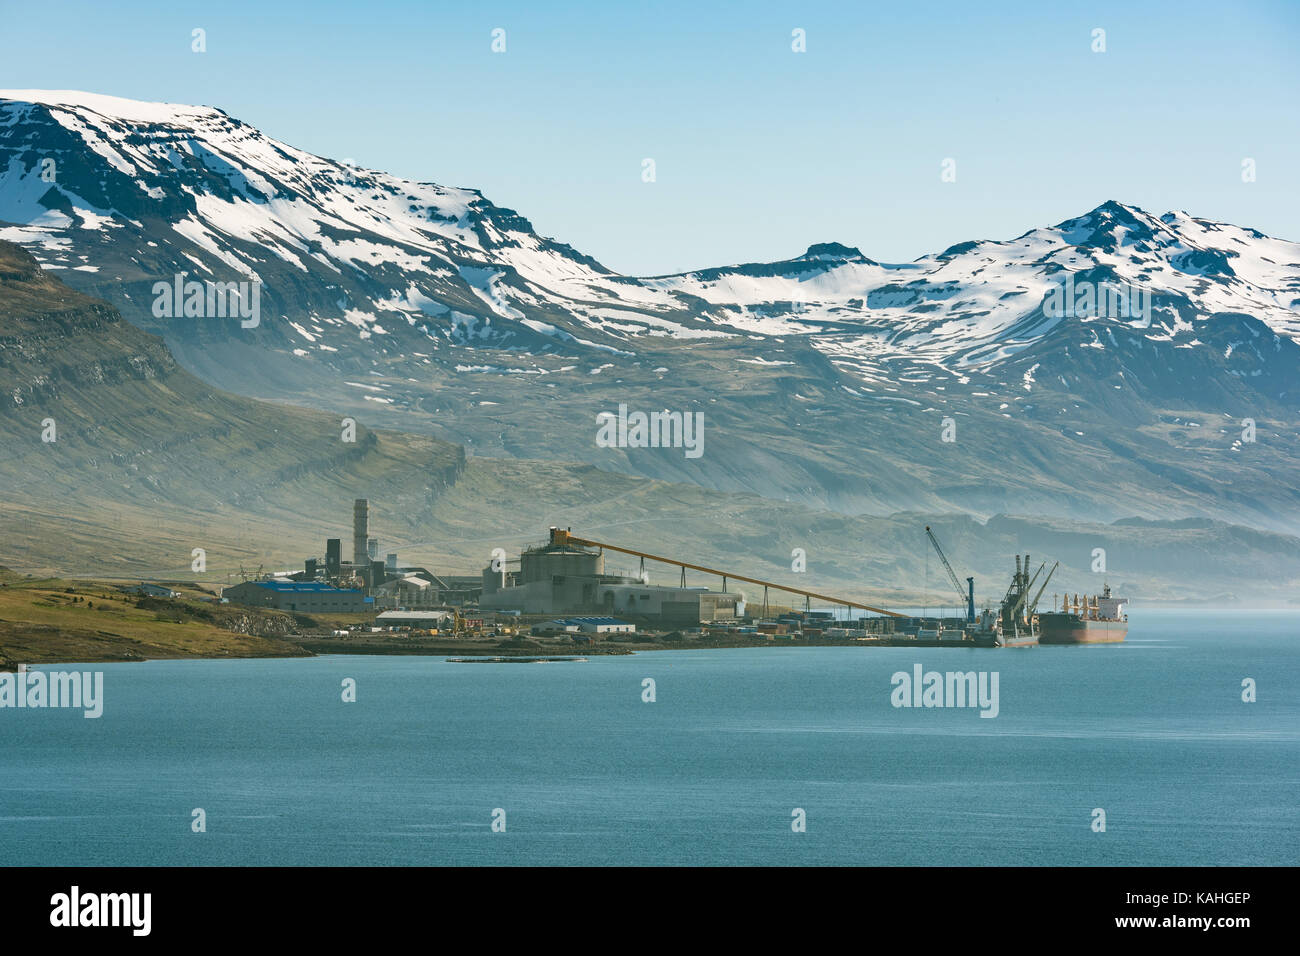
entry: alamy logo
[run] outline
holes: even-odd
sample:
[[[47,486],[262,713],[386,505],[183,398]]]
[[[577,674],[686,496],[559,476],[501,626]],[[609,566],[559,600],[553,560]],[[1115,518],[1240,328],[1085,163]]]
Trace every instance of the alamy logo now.
[[[158,281],[152,287],[154,298],[152,313],[157,318],[215,318],[240,317],[242,328],[253,328],[260,324],[260,280],[245,280],[236,282],[186,281],[187,271],[175,275],[172,282]]]
[[[595,442],[601,448],[683,448],[687,459],[700,458],[703,453],[703,412],[673,412],[666,410],[647,414],[639,411],[629,413],[626,403],[620,403],[617,415],[604,410],[596,415],[599,426]]]
[[[1051,318],[1081,317],[1086,318],[1136,318],[1150,321],[1151,295],[1149,290],[1143,290],[1124,283],[1094,282],[1087,280],[1075,281],[1073,273],[1068,273],[1064,281],[1052,284],[1045,295],[1042,306],[1044,315]]]
[[[99,718],[103,712],[103,672],[28,671],[26,665],[20,664],[16,673],[0,673],[0,708],[83,708],[85,718]]]
[[[891,676],[891,703],[895,708],[914,707],[980,707],[980,718],[995,718],[999,712],[999,672],[924,672],[920,663],[914,665],[912,674],[900,670]]]
[[[50,925],[56,927],[130,927],[136,937],[148,936],[151,931],[151,893],[81,893],[79,887],[74,884],[68,893],[56,893],[51,898]]]

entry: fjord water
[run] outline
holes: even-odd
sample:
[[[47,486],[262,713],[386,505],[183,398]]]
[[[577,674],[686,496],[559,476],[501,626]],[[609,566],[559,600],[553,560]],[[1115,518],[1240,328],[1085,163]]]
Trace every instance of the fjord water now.
[[[1296,864],[1300,859],[1300,613],[1134,612],[1125,645],[999,649],[770,648],[660,652],[548,664],[465,664],[421,657],[351,657],[85,665],[105,672],[105,714],[86,720],[79,711],[0,710],[0,863],[15,865],[262,864],[1022,864],[1077,865]],[[891,676],[920,662],[927,670],[998,671],[999,715],[981,719],[978,709],[896,709],[890,704]],[[1257,681],[1258,702],[1242,702],[1242,679]],[[357,702],[342,702],[341,681],[357,680]],[[807,832],[792,832],[792,809],[806,810]],[[1106,810],[1106,832],[1092,831],[1093,808]],[[195,807],[206,812],[206,833],[190,829]],[[655,679],[656,702],[642,702],[644,677]],[[496,807],[507,813],[504,834],[490,828]]]

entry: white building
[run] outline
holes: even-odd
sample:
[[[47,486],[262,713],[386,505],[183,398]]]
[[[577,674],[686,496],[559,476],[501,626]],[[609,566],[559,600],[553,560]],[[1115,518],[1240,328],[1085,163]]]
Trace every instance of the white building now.
[[[424,628],[432,629],[441,627],[442,624],[452,617],[452,611],[416,611],[390,610],[382,612],[376,617],[375,624],[381,626]]]
[[[534,633],[576,633],[600,635],[618,634],[622,633],[631,634],[636,632],[636,625],[608,617],[574,617],[552,620],[534,627]]]

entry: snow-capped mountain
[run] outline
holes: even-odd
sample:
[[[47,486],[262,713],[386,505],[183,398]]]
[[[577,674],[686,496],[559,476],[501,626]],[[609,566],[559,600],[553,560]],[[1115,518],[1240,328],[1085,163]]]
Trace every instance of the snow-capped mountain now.
[[[45,266],[103,272],[105,260],[117,262],[117,279],[131,281],[133,271],[154,278],[161,267],[204,279],[257,278],[292,340],[306,351],[329,351],[329,337],[363,340],[390,334],[394,319],[418,327],[426,317],[441,319],[438,330],[421,333],[434,340],[493,337],[492,318],[524,319],[516,306],[548,293],[534,283],[600,275],[603,267],[566,246],[536,236],[527,221],[486,201],[477,191],[418,183],[320,158],[275,141],[215,108],[154,104],[74,92],[8,91],[0,94],[4,179],[0,218],[26,226],[5,234],[39,249]],[[125,249],[133,244],[140,248],[123,260]]]
[[[1115,202],[1011,240],[966,242],[907,264],[883,264],[837,242],[816,245],[794,259],[647,278],[619,276],[565,244],[538,236],[526,219],[471,190],[415,182],[304,153],[210,107],[146,103],[78,92],[0,91],[0,237],[21,243],[71,285],[114,302],[130,321],[163,335],[181,363],[213,383],[244,393],[325,407],[462,441],[478,453],[559,457],[713,486],[863,509],[956,505],[976,510],[1051,510],[1092,516],[1246,511],[1271,521],[1297,509],[1295,409],[1300,389],[1300,244],[1177,212],[1158,216]],[[594,442],[596,414],[621,403],[644,410],[701,408],[710,416],[709,453],[692,460],[649,449],[608,449]],[[260,281],[260,322],[250,329],[224,318],[158,316],[156,288],[181,273],[186,280]],[[1234,441],[1244,418],[1258,421],[1268,443]],[[939,441],[945,417],[959,425],[957,442]]]

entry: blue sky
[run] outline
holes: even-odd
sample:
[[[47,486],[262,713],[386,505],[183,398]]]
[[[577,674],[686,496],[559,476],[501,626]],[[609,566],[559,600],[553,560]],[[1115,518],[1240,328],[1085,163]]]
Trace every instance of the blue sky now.
[[[540,232],[569,243],[621,273],[649,274],[794,256],[814,242],[842,241],[881,261],[905,261],[967,239],[1007,238],[1117,199],[1158,213],[1176,208],[1300,241],[1300,3],[837,3],[438,3],[378,0],[366,2],[41,2],[0,0],[0,88],[80,89],[141,99],[210,104],[304,149],[417,179],[475,188],[529,218]],[[207,53],[191,53],[191,29],[207,33]],[[791,30],[806,30],[807,53],[791,52]],[[506,53],[491,52],[491,30],[506,30]],[[1093,28],[1106,30],[1106,53],[1091,52]],[[1241,162],[1256,160],[1257,181],[1242,183]],[[945,158],[956,159],[956,182],[940,181]],[[656,182],[641,181],[645,158],[655,160]]]

